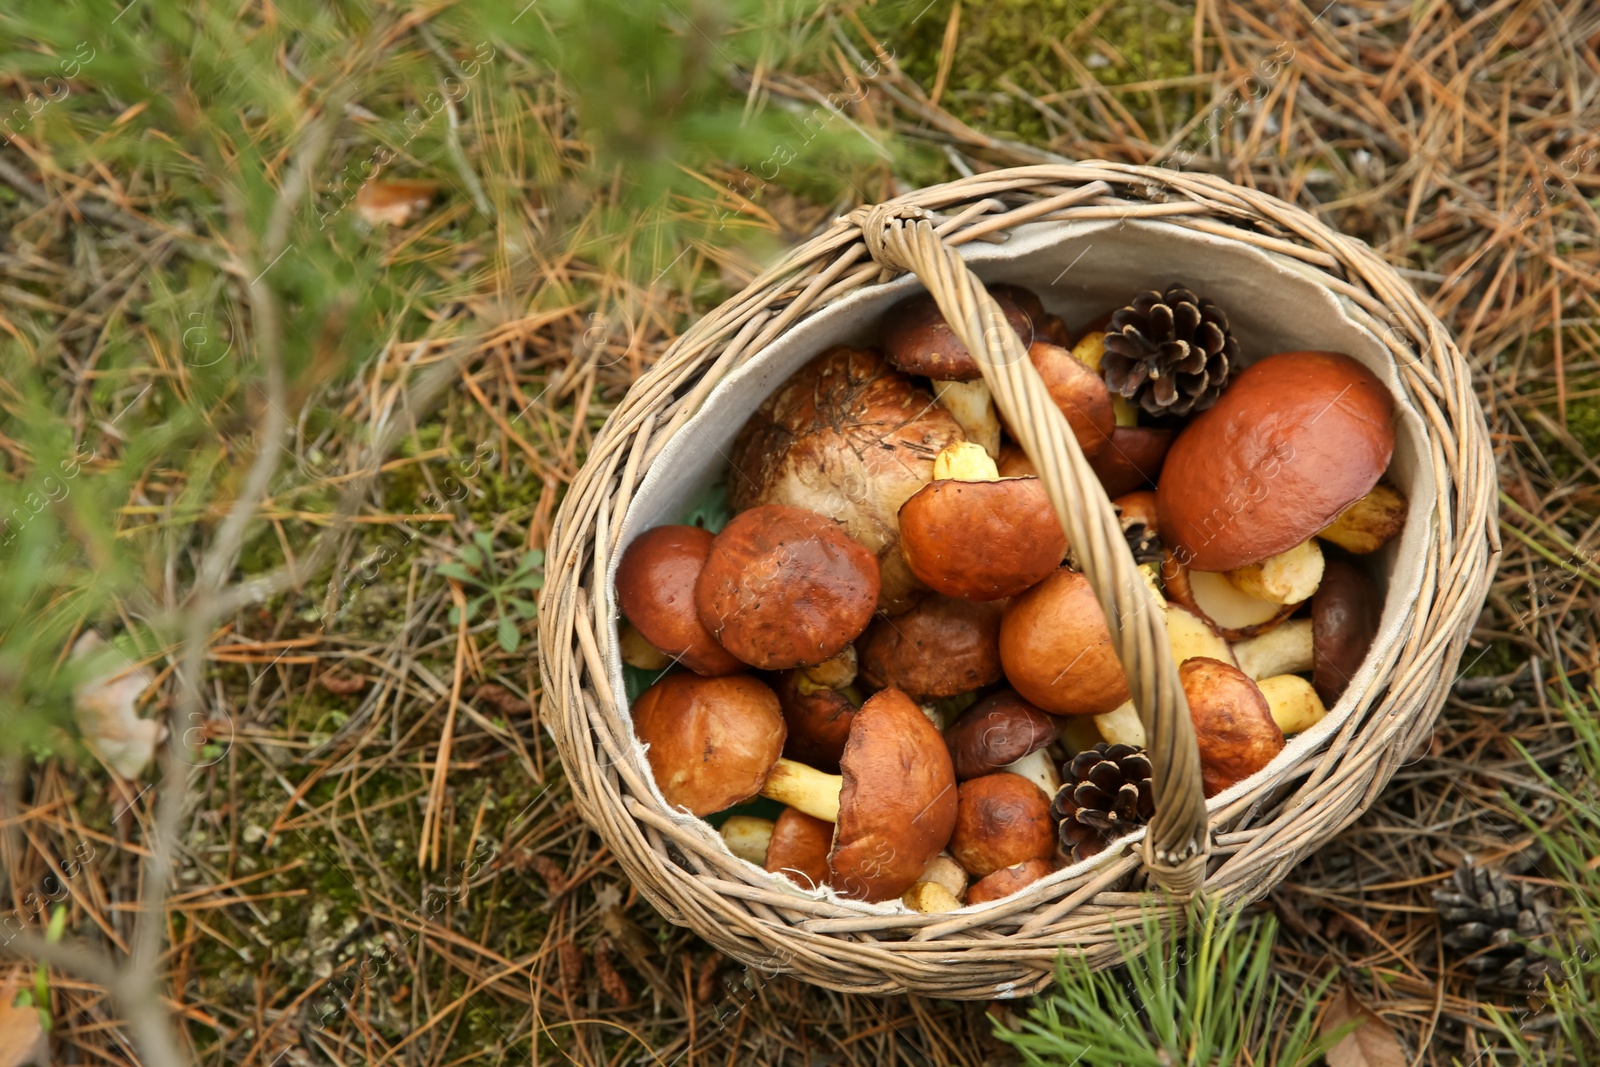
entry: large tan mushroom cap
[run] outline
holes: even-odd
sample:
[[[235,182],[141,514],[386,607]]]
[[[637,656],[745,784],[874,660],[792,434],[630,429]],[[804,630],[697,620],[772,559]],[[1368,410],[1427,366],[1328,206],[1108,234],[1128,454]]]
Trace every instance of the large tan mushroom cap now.
[[[967,381],[980,378],[981,371],[975,357],[956,336],[931,295],[924,293],[896,304],[884,317],[880,340],[887,357],[903,373],[939,380]],[[988,287],[988,291],[1000,307],[1006,322],[1027,347],[1044,326],[1045,314],[1042,304],[1034,293],[1020,287],[1001,284]]]
[[[671,674],[659,680],[632,703],[635,736],[648,747],[647,758],[657,784],[668,804],[701,816],[723,810],[758,794],[783,748],[785,728],[776,695],[765,685],[748,674],[706,678],[690,674]]]
[[[955,826],[948,851],[971,874],[982,879],[992,872],[1034,859],[1047,860],[1056,848],[1056,829],[1050,814],[1050,800],[1036,784],[1013,773],[1000,772],[963,782],[959,788],[959,802]]]
[[[742,672],[747,665],[723,648],[701,623],[694,602],[694,588],[713,541],[713,534],[699,527],[668,524],[645,531],[631,542],[619,562],[615,580],[619,609],[650,644],[698,674],[716,676]]]
[[[1010,602],[1001,621],[1000,653],[1006,677],[1020,695],[1043,710],[1057,715],[1100,715],[1113,710],[1130,698],[1124,672],[1114,649],[1105,619],[1088,580],[1077,572],[1064,567]]]
[[[929,861],[948,844],[956,819],[957,791],[950,759],[939,732],[905,694],[888,688],[868,699],[858,714],[841,762],[843,780],[835,848],[829,859],[833,885],[842,895],[871,902],[897,898],[916,882]]]
[[[1213,407],[1195,418],[1179,435],[1167,453],[1158,484],[1158,506],[1164,543],[1193,571],[1225,571],[1253,564],[1303,543],[1331,523],[1342,510],[1372,489],[1388,466],[1394,448],[1393,399],[1382,382],[1355,359],[1333,352],[1290,352],[1272,356],[1240,372]]]
[[[783,874],[802,888],[812,889],[827,885],[830,874],[827,863],[835,828],[833,824],[791,808],[785,808],[774,824],[766,855],[765,870]]]
[[[892,618],[878,617],[870,624],[859,645],[861,679],[873,688],[896,688],[916,699],[938,699],[968,692],[999,681],[1001,674],[999,647],[1001,608],[1000,604],[963,601],[930,593],[911,609]]]
[[[1059,566],[1066,553],[1066,539],[1041,482],[1035,476],[988,481],[939,480],[918,491],[900,510],[901,549],[913,573],[937,592],[973,600],[996,600],[1016,595],[1045,578]]]
[[[805,509],[767,504],[736,515],[715,538],[696,585],[696,605],[701,623],[726,649],[749,665],[768,670],[822,663],[852,643],[872,618],[879,590],[877,561],[871,552],[849,537],[835,521]]]
[[[730,505],[739,511],[761,504],[784,504],[807,508],[840,521],[850,535],[878,556],[881,575],[880,608],[890,614],[908,607],[921,587],[899,552],[898,512],[908,498],[932,479],[933,459],[946,445],[966,440],[964,432],[947,410],[873,352],[836,347],[810,362],[767,399],[742,429],[731,450]]]
[[[1214,659],[1196,656],[1179,665],[1180,680],[1189,703],[1200,754],[1203,790],[1207,797],[1214,796],[1265,767],[1284,748],[1285,737],[1271,714],[1268,702],[1254,682],[1238,668]]]

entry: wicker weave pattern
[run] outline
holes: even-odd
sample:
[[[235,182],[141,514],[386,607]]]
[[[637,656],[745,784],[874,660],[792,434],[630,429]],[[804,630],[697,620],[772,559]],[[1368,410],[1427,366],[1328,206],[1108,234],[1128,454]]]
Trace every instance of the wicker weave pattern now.
[[[1450,672],[1481,605],[1498,553],[1492,451],[1463,357],[1414,291],[1364,244],[1338,234],[1293,206],[1219,179],[1118,164],[1086,163],[999,171],[924,190],[840,220],[687,331],[629,393],[606,426],[553,523],[541,620],[542,716],[554,735],[581,812],[655,907],[736,957],[835,988],[874,994],[907,990],[948,997],[984,998],[1029,992],[1046,982],[1058,951],[1075,948],[1102,966],[1118,956],[1114,931],[1150,899],[1136,890],[1144,867],[1152,883],[1182,895],[1199,885],[1233,904],[1264,895],[1302,857],[1364,810],[1430,728],[1448,688]],[[597,617],[597,598],[631,494],[650,462],[724,374],[809,313],[908,267],[917,273],[983,366],[997,403],[1022,436],[1108,618],[1154,748],[1158,811],[1142,856],[1130,853],[1065,883],[1034,887],[975,914],[886,916],[849,904],[795,897],[724,853],[711,835],[662,811],[628,742],[627,709],[610,685],[602,652],[616,640],[610,620]],[[1209,856],[1193,734],[1164,635],[1097,482],[1011,331],[984,329],[998,310],[950,249],[1038,219],[1158,218],[1290,257],[1364,312],[1395,357],[1403,383],[1430,430],[1427,456],[1440,488],[1420,597],[1402,643],[1373,651],[1382,668],[1347,723],[1305,762],[1211,814]]]

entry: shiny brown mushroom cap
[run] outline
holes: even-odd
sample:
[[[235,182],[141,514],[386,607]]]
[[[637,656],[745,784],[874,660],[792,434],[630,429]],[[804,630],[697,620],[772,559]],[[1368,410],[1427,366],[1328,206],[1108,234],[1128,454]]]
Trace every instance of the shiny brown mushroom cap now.
[[[880,567],[880,609],[891,614],[910,605],[921,587],[899,552],[898,510],[909,497],[932,479],[933,459],[947,445],[966,440],[960,424],[928,391],[917,387],[874,352],[837,347],[814,359],[776,390],[744,426],[730,451],[729,503],[738,512],[764,503],[804,507],[838,520],[852,537],[878,555]]]
[[[770,670],[820,663],[835,655],[858,636],[872,617],[879,592],[878,566],[872,553],[848,536],[838,523],[812,511],[779,505],[765,505],[737,514],[715,538],[696,586],[695,601],[702,624],[724,647],[750,665]]]
[[[1028,349],[1029,358],[1040,375],[1051,398],[1067,420],[1084,455],[1091,459],[1101,453],[1111,440],[1115,427],[1115,414],[1109,390],[1101,377],[1065,348],[1043,341],[1035,341]]]
[[[949,756],[938,731],[909,697],[894,689],[884,689],[867,700],[857,717],[840,764],[843,778],[835,848],[828,860],[834,888],[847,897],[877,902],[898,897],[917,880],[929,861],[948,844],[956,819],[957,793]]]
[[[982,878],[997,870],[1033,859],[1047,860],[1054,852],[1057,834],[1050,813],[1050,800],[1036,784],[1015,774],[1000,772],[962,782],[955,825],[948,847],[951,854],[971,875]]]
[[[840,759],[858,709],[845,692],[811,684],[798,668],[780,673],[774,684],[787,727],[787,737],[783,753],[785,757],[829,774],[837,773]]]
[[[1042,858],[1035,858],[994,871],[975,882],[968,891],[966,902],[968,906],[986,903],[1007,897],[1025,888],[1054,871],[1051,862]]]
[[[723,810],[758,794],[783,748],[785,729],[777,698],[767,686],[748,674],[706,678],[692,674],[674,673],[661,678],[634,701],[631,708],[635,737],[649,748],[646,754],[656,783],[668,804],[701,816]]]
[[[1060,565],[1066,553],[1066,539],[1041,482],[1035,476],[987,481],[940,480],[931,483],[909,499],[899,512],[902,552],[913,573],[937,593],[974,600],[996,600],[1016,595],[1042,580]]]
[[[1176,435],[1176,431],[1168,428],[1117,426],[1112,432],[1109,442],[1101,451],[1090,459],[1090,465],[1109,496],[1116,497],[1157,483],[1166,455]]]
[[[709,677],[742,672],[747,665],[723,648],[701,623],[695,607],[694,590],[714,537],[702,528],[684,525],[664,525],[643,532],[630,543],[619,562],[616,574],[617,604],[623,614],[651,645],[695,672]]]
[[[1180,680],[1189,703],[1200,755],[1203,791],[1207,797],[1214,796],[1265,767],[1285,746],[1284,736],[1259,688],[1238,668],[1214,659],[1196,656],[1179,665]]]
[[[1394,447],[1394,401],[1384,383],[1352,357],[1330,352],[1289,352],[1272,356],[1239,372],[1215,405],[1194,419],[1179,435],[1166,455],[1157,490],[1163,540],[1191,570],[1222,571],[1254,564],[1304,542],[1329,525],[1344,508],[1373,488],[1388,466]]]
[[[960,715],[945,731],[945,742],[950,752],[956,779],[962,781],[990,774],[1050,744],[1058,735],[1061,722],[1032,705],[1010,690],[1005,690],[989,696]]]
[[[786,808],[775,821],[767,851],[765,870],[782,874],[806,890],[828,885],[829,873],[827,858],[833,842],[835,825],[791,808]]]
[[[950,327],[931,294],[924,293],[907,299],[891,308],[884,317],[879,342],[891,363],[903,373],[928,377],[937,381],[966,381],[981,378],[981,371],[975,358]],[[1003,312],[1005,321],[1026,346],[1032,343],[1037,329],[1043,327],[1045,312],[1036,295],[1025,289],[1008,285],[995,285],[987,288]]]
[[[907,611],[891,618],[875,617],[858,644],[861,680],[874,689],[895,688],[918,700],[937,699],[969,692],[998,681],[1002,675],[999,645],[1002,607],[998,603],[966,601],[931,593]]]
[[[1006,678],[1020,695],[1046,712],[1060,715],[1105,714],[1129,699],[1126,680],[1099,605],[1085,576],[1063,567],[1037,585],[1010,601],[1001,620],[1000,652]]]
[[[1322,582],[1312,599],[1313,663],[1313,684],[1320,698],[1330,708],[1337,702],[1366,657],[1378,630],[1382,611],[1382,597],[1370,577],[1358,566],[1347,560],[1330,557],[1325,560]]]

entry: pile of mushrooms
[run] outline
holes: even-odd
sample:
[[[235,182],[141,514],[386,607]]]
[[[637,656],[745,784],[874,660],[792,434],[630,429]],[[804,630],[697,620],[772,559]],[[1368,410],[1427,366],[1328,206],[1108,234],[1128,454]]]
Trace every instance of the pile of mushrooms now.
[[[805,889],[936,913],[1003,899],[1066,864],[1050,806],[1075,755],[1103,742],[1143,747],[1146,739],[1103,616],[1029,460],[1014,445],[973,359],[925,295],[901,303],[884,318],[878,349],[837,347],[817,356],[767,399],[735,440],[728,483],[733,518],[718,532],[678,524],[645,531],[628,545],[615,572],[621,653],[628,664],[660,675],[632,704],[633,727],[666,804],[715,821],[731,853]],[[1104,333],[1090,328],[1075,339],[1033,292],[1002,285],[991,290],[1120,514],[1165,625],[1198,738],[1208,797],[1259,773],[1294,735],[1314,728],[1360,673],[1383,610],[1383,594],[1364,559],[1394,538],[1405,522],[1406,498],[1383,480],[1395,447],[1388,390],[1356,360],[1329,351],[1271,354],[1236,373],[1211,407],[1188,418],[1152,417],[1109,391],[1099,372]]]

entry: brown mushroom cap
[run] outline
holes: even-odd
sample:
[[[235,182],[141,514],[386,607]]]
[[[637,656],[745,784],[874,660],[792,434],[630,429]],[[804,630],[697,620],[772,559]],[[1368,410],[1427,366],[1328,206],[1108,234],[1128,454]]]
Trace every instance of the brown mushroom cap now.
[[[730,452],[729,505],[738,512],[761,504],[783,504],[807,508],[840,521],[851,536],[877,555],[880,566],[880,609],[890,614],[908,607],[921,587],[899,552],[898,510],[910,496],[932,479],[933,459],[947,445],[966,440],[960,424],[925,390],[917,388],[875,353],[837,347],[810,362],[773,393],[743,427]]]
[[[998,474],[1002,478],[1036,477],[1038,472],[1034,463],[1020,447],[1013,442],[1008,441],[1003,444],[997,463]]]
[[[872,902],[896,898],[917,881],[930,859],[948,844],[956,820],[957,792],[949,756],[940,733],[909,698],[897,690],[885,689],[868,699],[858,714],[841,762],[843,780],[835,847],[829,858],[833,886],[843,895]]]
[[[827,857],[833,841],[834,825],[792,808],[786,808],[775,821],[766,855],[765,870],[783,874],[802,888],[813,889],[828,884],[829,876]]]
[[[843,691],[811,685],[798,668],[779,674],[774,686],[787,727],[787,737],[783,752],[785,757],[829,774],[836,774],[841,756],[858,709]]]
[[[1043,380],[1050,397],[1066,418],[1085,456],[1093,458],[1107,446],[1115,428],[1115,415],[1109,390],[1099,375],[1074,356],[1070,350],[1044,341],[1036,341],[1029,347],[1028,355]]]
[[[1002,606],[997,603],[965,601],[930,593],[907,611],[892,618],[878,617],[871,623],[858,646],[861,680],[874,689],[896,688],[918,700],[942,698],[972,691],[998,681],[1002,673],[999,647]]]
[[[1109,443],[1089,463],[1108,495],[1114,497],[1155,484],[1159,477],[1167,453],[1176,435],[1176,430],[1162,428],[1117,426],[1113,429]]]
[[[940,381],[968,381],[981,377],[981,371],[975,358],[950,327],[931,294],[924,293],[896,304],[884,317],[879,342],[891,363],[901,372]],[[1000,307],[1006,322],[1026,346],[1033,342],[1037,329],[1044,326],[1045,312],[1037,296],[1028,290],[1015,286],[999,284],[987,288]]]
[[[1050,814],[1050,800],[1037,785],[1015,774],[1000,772],[961,783],[954,831],[948,846],[950,853],[970,874],[982,878],[993,872],[1032,859],[1047,860],[1054,853],[1056,833]]]
[[[1164,542],[1194,571],[1224,571],[1253,564],[1303,543],[1332,522],[1342,509],[1371,490],[1389,464],[1394,449],[1393,399],[1382,382],[1354,358],[1330,352],[1290,352],[1272,356],[1238,373],[1216,404],[1193,420],[1172,443],[1161,472],[1158,495]]]
[[[1284,736],[1259,688],[1238,668],[1214,659],[1196,656],[1179,665],[1179,676],[1188,700],[1197,739],[1201,763],[1203,791],[1207,797],[1214,796],[1265,767],[1285,746]]]
[[[1023,889],[1052,872],[1053,868],[1048,860],[1036,858],[994,871],[974,883],[968,891],[966,902],[968,906],[986,903],[1007,897]]]
[[[715,538],[695,588],[696,607],[703,626],[729,651],[750,665],[769,670],[819,663],[835,655],[858,636],[872,617],[879,592],[878,568],[873,554],[849,537],[838,523],[812,511],[779,505],[765,505],[737,514]]]
[[[633,702],[632,715],[636,739],[648,746],[647,757],[657,785],[668,804],[701,816],[716,812],[757,795],[782,751],[785,729],[777,698],[767,686],[748,674],[709,678],[675,672],[660,679]]]
[[[1330,708],[1336,703],[1363,662],[1377,633],[1382,614],[1382,598],[1366,571],[1346,560],[1329,556],[1325,561],[1322,583],[1312,598],[1313,653],[1313,684],[1320,698]]]
[[[1009,689],[989,696],[960,715],[945,731],[945,742],[950,752],[956,779],[962,781],[988,775],[1050,744],[1058,735],[1061,722],[1031,705]]]
[[[1057,715],[1105,714],[1130,699],[1124,672],[1111,642],[1105,619],[1086,577],[1064,567],[1028,591],[1011,600],[1003,615],[1000,638],[1000,654],[1006,677],[1020,695],[1043,710]]]
[[[938,593],[975,600],[994,600],[1016,595],[1049,575],[1063,562],[1067,541],[1041,482],[1035,476],[987,481],[940,480],[929,484],[912,496],[900,510],[901,551],[914,574]]]
[[[616,579],[618,608],[650,644],[702,676],[716,676],[742,672],[747,665],[723,648],[701,623],[694,602],[694,587],[709,552],[714,535],[699,527],[682,525],[664,525],[645,531],[630,543],[618,564]]]

